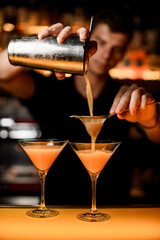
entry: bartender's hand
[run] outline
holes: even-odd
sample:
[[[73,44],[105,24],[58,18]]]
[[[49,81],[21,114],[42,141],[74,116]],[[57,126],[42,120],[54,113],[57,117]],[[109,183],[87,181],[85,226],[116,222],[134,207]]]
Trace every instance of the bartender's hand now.
[[[53,36],[57,36],[57,40],[59,44],[63,44],[63,43],[69,36],[73,34],[72,28],[69,26],[64,27],[62,23],[57,23],[42,31],[38,34],[38,38],[41,39],[45,38],[46,37]],[[86,28],[82,27],[75,32],[74,33],[74,34],[79,36],[81,41],[85,41],[88,37],[89,36],[89,32]],[[95,42],[90,42],[89,57],[93,55],[96,51],[96,46]],[[65,78],[65,74],[63,73],[55,73],[56,77],[60,80],[62,80]]]
[[[110,110],[110,113],[116,113],[119,119],[126,119],[127,121],[140,123],[139,124],[143,127],[144,125],[144,129],[148,129],[153,127],[156,126],[157,120],[156,104],[148,105],[147,104],[154,102],[155,102],[155,100],[151,94],[147,92],[144,88],[140,87],[138,87],[135,83],[130,86],[125,85],[121,87],[115,98],[113,102],[113,104]],[[129,109],[126,112],[125,109]]]

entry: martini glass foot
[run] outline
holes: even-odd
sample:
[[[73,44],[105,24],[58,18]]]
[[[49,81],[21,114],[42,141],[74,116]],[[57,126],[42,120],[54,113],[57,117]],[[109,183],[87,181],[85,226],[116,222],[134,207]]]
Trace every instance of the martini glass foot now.
[[[77,216],[78,219],[85,221],[94,222],[98,222],[105,221],[109,219],[110,219],[110,215],[104,213],[94,212],[89,212],[85,213],[81,213],[78,215]]]
[[[46,208],[44,209],[38,208],[36,209],[27,211],[26,214],[31,217],[41,218],[45,218],[57,216],[59,213],[59,212],[55,210],[51,210]]]

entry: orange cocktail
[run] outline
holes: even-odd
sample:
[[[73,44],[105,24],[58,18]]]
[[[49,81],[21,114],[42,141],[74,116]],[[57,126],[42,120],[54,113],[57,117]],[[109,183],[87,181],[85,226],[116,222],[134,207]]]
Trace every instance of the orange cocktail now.
[[[55,146],[50,147],[46,146],[26,146],[25,149],[26,152],[29,157],[37,169],[39,170],[48,172],[49,169],[61,151],[61,148],[56,146],[54,147]]]
[[[95,174],[99,174],[104,167],[105,165],[108,161],[112,154],[112,152],[111,151],[95,150],[96,151],[88,150],[81,150],[83,151],[78,151],[77,154],[83,164],[89,173]]]

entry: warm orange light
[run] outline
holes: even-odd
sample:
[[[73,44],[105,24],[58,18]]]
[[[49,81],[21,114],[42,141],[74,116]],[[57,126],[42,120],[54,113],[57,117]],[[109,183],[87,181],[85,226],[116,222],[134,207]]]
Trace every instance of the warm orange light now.
[[[148,69],[149,70],[145,70],[142,75],[142,78],[145,80],[160,80],[160,71],[156,70],[153,71]]]
[[[112,69],[109,72],[111,76],[111,77],[119,79],[129,79],[134,80],[138,79],[149,80],[160,80],[160,72],[155,70],[150,70],[150,65],[149,65],[147,56],[144,51],[140,50],[131,50],[133,51],[128,51],[123,60],[119,63]]]
[[[70,76],[71,78],[72,74],[66,73],[65,72],[65,77],[69,78]]]
[[[122,69],[114,68],[110,70],[109,73],[110,74],[112,78],[124,79],[128,78],[126,79],[130,78],[128,79],[133,79],[134,77],[134,71],[131,69],[124,69],[126,70]]]
[[[134,80],[138,79],[147,80],[145,81],[150,80],[155,80],[159,81],[160,79],[160,71],[156,70],[153,71],[148,69],[143,69],[143,72],[142,69],[140,70],[137,69],[137,70],[130,68],[124,68],[120,69],[118,68],[114,68],[109,71],[109,72],[112,78],[119,79],[129,79]]]
[[[35,69],[36,72],[38,72],[43,75],[47,77],[49,77],[53,72],[49,70],[47,70]]]
[[[77,219],[77,213],[86,211],[86,209],[75,209],[71,208],[71,209],[66,208],[58,209],[59,215],[53,218],[43,219],[39,219],[28,217],[26,214],[26,208],[0,208],[0,224],[1,228],[0,235],[0,239],[7,240],[36,240],[52,239],[67,240],[81,240],[79,239],[88,240],[102,240],[106,239],[111,240],[160,240],[160,208],[151,208],[116,208],[100,209],[100,211],[108,213],[111,217],[108,221],[94,223],[84,222]]]
[[[3,30],[7,32],[10,32],[14,30],[15,28],[14,24],[10,23],[5,23],[3,26]]]
[[[36,34],[36,35],[43,30],[47,28],[48,28],[48,26],[44,26],[34,25],[33,26],[29,26],[25,29],[24,33],[27,34],[32,35]]]

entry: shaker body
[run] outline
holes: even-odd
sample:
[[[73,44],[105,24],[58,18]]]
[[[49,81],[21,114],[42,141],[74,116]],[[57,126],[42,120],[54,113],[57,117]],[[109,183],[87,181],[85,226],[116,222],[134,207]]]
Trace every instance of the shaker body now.
[[[65,40],[64,44],[59,44],[57,41],[57,37],[53,36],[40,40],[36,37],[28,37],[14,38],[10,40],[8,47],[8,56],[9,60],[12,65],[17,65],[37,69],[51,70],[51,71],[68,73],[79,74],[81,75],[87,71],[88,63],[88,51],[86,42],[80,41],[78,36],[73,36]]]

